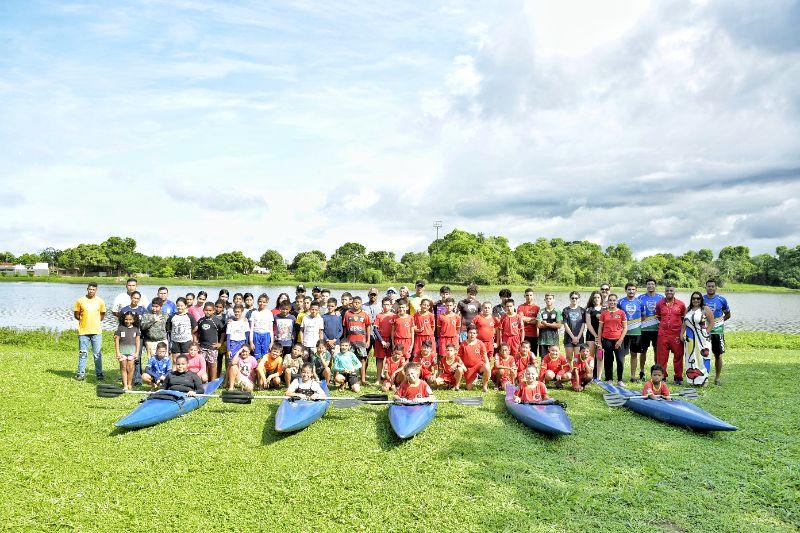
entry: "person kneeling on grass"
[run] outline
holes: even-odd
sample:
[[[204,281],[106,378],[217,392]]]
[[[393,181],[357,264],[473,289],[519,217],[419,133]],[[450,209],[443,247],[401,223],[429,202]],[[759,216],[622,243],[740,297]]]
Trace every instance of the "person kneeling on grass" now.
[[[428,383],[420,379],[420,364],[411,362],[406,364],[404,370],[406,379],[399,387],[395,393],[393,400],[403,402],[415,402],[423,399],[428,400],[434,400],[435,398]]]
[[[594,368],[594,359],[591,355],[589,346],[584,343],[579,345],[578,350],[574,355],[572,363],[572,382],[573,390],[580,392],[592,381]]]
[[[283,356],[283,346],[277,341],[272,344],[268,353],[259,360],[256,371],[258,386],[265,389],[273,388],[280,388],[281,384],[281,379]]]
[[[304,363],[301,368],[300,377],[293,380],[290,384],[286,392],[286,396],[291,398],[315,400],[326,399],[325,393],[321,387],[320,382],[314,379],[314,366],[310,363]]]
[[[251,354],[251,350],[248,344],[244,344],[239,350],[231,362],[229,369],[231,376],[229,390],[232,390],[236,387],[249,392],[253,391],[254,385],[252,379],[252,375],[258,364],[256,360]]]
[[[291,353],[284,356],[283,363],[283,369],[284,379],[287,386],[296,378],[299,376],[301,367],[304,362],[304,348],[302,344],[297,343],[292,346]]]
[[[186,393],[188,397],[197,394],[202,394],[205,392],[203,384],[199,376],[193,372],[188,370],[188,357],[184,354],[178,354],[175,359],[175,366],[172,372],[167,375],[163,382],[163,389]]]
[[[423,340],[420,344],[420,350],[419,355],[413,357],[413,360],[420,365],[420,378],[430,384],[433,384],[435,380],[437,367],[437,356],[433,349],[433,342],[430,340]]]
[[[334,356],[333,370],[335,377],[334,379],[340,390],[346,385],[354,392],[359,392],[360,388],[360,373],[361,363],[356,356],[350,349],[350,343],[347,339],[343,339],[340,343],[340,352]]]
[[[329,381],[331,376],[330,367],[332,357],[331,353],[327,350],[327,343],[321,339],[316,344],[316,352],[308,357],[308,362],[312,365],[314,372],[314,379],[317,381]]]
[[[160,387],[168,374],[172,369],[172,361],[168,354],[167,344],[164,342],[159,342],[156,347],[155,354],[150,357],[146,366],[142,379],[144,383],[150,385],[152,389]]]
[[[526,340],[520,344],[519,355],[516,360],[517,368],[517,378],[519,382],[522,382],[524,371],[530,365],[536,366],[537,376],[539,371],[539,358],[532,350],[530,341]]]
[[[572,378],[571,367],[565,356],[559,353],[558,345],[548,345],[548,352],[542,360],[541,368],[539,374],[539,380],[546,384],[554,381],[557,388],[561,389],[564,383],[569,383]]]
[[[456,354],[456,347],[451,343],[446,345],[446,355],[439,359],[439,370],[433,382],[436,386],[448,389],[460,390],[460,385],[461,379],[466,369],[460,358]]]
[[[663,381],[665,373],[664,368],[660,365],[657,364],[652,366],[650,370],[651,380],[647,381],[644,386],[641,394],[649,399],[656,399],[660,397],[667,400],[670,399],[670,392],[665,382]]]
[[[395,391],[397,387],[405,381],[404,367],[407,362],[403,355],[405,350],[404,346],[398,343],[394,345],[391,357],[385,358],[382,365],[381,388],[383,392]]]
[[[206,360],[204,356],[199,353],[199,344],[195,342],[192,342],[189,347],[188,364],[188,369],[198,375],[203,383],[208,383],[208,375],[207,371]]]
[[[520,385],[514,396],[515,403],[538,403],[550,399],[547,393],[547,389],[544,383],[537,381],[537,368],[533,365],[529,365],[523,373]]]
[[[513,383],[516,382],[517,366],[516,362],[511,353],[511,347],[506,343],[501,343],[499,347],[499,352],[495,357],[493,371],[493,379],[498,389],[503,390],[507,382]]]
[[[459,356],[466,369],[464,375],[467,390],[471,390],[478,376],[482,377],[483,392],[488,392],[488,383],[491,373],[486,344],[478,340],[478,330],[476,324],[470,324],[467,328],[467,340],[460,345],[459,350]]]

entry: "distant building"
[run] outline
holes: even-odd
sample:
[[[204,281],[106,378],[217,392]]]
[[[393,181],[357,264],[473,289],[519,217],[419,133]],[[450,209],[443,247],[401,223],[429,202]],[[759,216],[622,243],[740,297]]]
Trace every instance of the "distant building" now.
[[[47,276],[50,274],[49,265],[48,263],[41,262],[34,264],[31,270],[34,276]]]
[[[257,266],[253,268],[253,273],[260,274],[269,274],[270,270],[265,267]]]
[[[18,264],[13,266],[13,275],[18,276],[27,276],[28,274],[28,270],[26,266],[21,264]]]

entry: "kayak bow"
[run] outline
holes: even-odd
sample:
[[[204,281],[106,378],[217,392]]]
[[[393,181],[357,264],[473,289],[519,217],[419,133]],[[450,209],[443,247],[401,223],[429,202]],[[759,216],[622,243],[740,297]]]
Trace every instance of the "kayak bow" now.
[[[514,395],[517,389],[513,384],[507,383],[506,388],[505,404],[508,411],[512,416],[528,427],[537,431],[550,435],[567,435],[571,434],[571,422],[566,412],[560,405],[550,404],[541,405],[529,404],[517,404],[514,400]]]
[[[418,404],[392,404],[389,408],[389,419],[392,428],[399,438],[404,439],[411,438],[426,428],[436,413],[438,404],[434,403],[422,403]]]
[[[177,391],[163,391],[158,391],[159,397],[148,397],[130,413],[118,422],[114,426],[125,429],[136,429],[155,425],[176,418],[201,407],[210,399],[206,397],[192,397]],[[213,394],[222,382],[222,377],[205,385],[205,394]],[[164,397],[171,396],[171,398]]]
[[[278,408],[275,419],[275,430],[278,432],[294,432],[304,429],[322,417],[332,402],[328,400],[297,400],[283,399]],[[329,396],[329,390],[326,382],[322,381],[320,384],[326,396]]]

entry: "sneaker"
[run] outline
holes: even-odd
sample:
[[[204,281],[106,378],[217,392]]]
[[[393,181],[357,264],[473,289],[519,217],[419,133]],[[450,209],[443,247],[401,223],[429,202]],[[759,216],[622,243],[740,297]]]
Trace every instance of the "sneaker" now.
[[[624,382],[620,380],[620,381],[617,382],[617,386],[620,387],[624,387]]]
[[[105,375],[101,373],[96,376],[97,378],[97,380],[101,381],[105,380]]]
[[[83,374],[76,374],[73,378],[77,381],[84,381],[85,379],[85,375]]]
[[[719,379],[715,379],[714,382],[715,385],[717,386],[721,386],[721,381]]]
[[[640,381],[637,378],[633,377],[631,377],[629,381],[631,383],[637,383]]]
[[[675,379],[674,382],[677,385],[682,385],[683,383],[683,379]]]
[[[645,380],[645,376],[644,372],[640,372],[639,375],[639,380]]]

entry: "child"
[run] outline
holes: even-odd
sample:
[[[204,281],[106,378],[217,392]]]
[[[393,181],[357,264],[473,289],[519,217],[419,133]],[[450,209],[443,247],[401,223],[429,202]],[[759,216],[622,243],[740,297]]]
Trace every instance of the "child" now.
[[[477,339],[477,327],[474,323],[467,327],[467,340],[459,346],[459,356],[465,368],[464,375],[467,390],[471,390],[473,383],[479,374],[482,375],[483,392],[487,392],[490,373],[490,365],[485,344]]]
[[[143,382],[150,385],[152,390],[161,386],[165,378],[172,368],[172,360],[167,354],[168,351],[166,342],[159,342],[154,355],[150,357],[145,368],[145,372],[142,377]]]
[[[558,345],[546,345],[548,349],[547,355],[543,358],[539,375],[539,380],[547,383],[552,381],[556,381],[556,388],[562,388],[564,382],[568,382],[572,380],[572,375],[570,371],[570,365],[565,356],[559,353]]]
[[[291,398],[315,400],[327,398],[318,381],[313,379],[314,373],[314,369],[312,363],[304,363],[301,368],[300,377],[293,380],[289,385],[286,392],[286,396]]]
[[[310,306],[309,312],[303,316],[300,326],[300,338],[305,354],[310,355],[314,353],[317,342],[323,338],[324,322],[321,316],[319,316],[319,302],[313,301]]]
[[[649,399],[655,399],[659,396],[664,399],[670,399],[670,392],[665,382],[663,381],[665,372],[664,368],[660,365],[656,364],[650,368],[651,380],[647,381],[644,386],[641,394]]]
[[[573,390],[580,392],[592,381],[594,369],[594,359],[591,355],[591,351],[588,345],[584,343],[579,345],[578,352],[575,353],[572,364],[572,382]]]
[[[407,360],[403,357],[404,351],[404,347],[398,343],[393,348],[391,357],[386,358],[382,367],[381,382],[381,388],[383,392],[394,391],[404,381],[405,377],[403,370]]]
[[[340,353],[334,356],[333,370],[335,377],[334,379],[340,390],[346,385],[354,392],[359,392],[360,388],[360,377],[358,373],[361,363],[352,351],[350,351],[350,344],[347,339],[343,339],[340,344]]]
[[[501,343],[497,354],[494,359],[493,380],[499,390],[504,390],[506,382],[516,383],[517,365],[515,360],[511,353],[511,347],[506,343]]]
[[[519,389],[515,393],[514,401],[517,403],[539,403],[549,399],[546,386],[541,381],[537,382],[537,371],[535,366],[530,365],[525,369]]]
[[[360,296],[355,296],[352,300],[351,309],[344,313],[343,320],[345,334],[350,342],[351,347],[361,363],[360,373],[362,386],[366,385],[366,372],[368,364],[368,358],[367,347],[370,343],[371,327],[371,320],[369,315],[362,310],[362,300]]]
[[[284,355],[290,355],[295,334],[296,324],[296,317],[290,313],[291,305],[287,300],[281,306],[280,312],[275,318],[275,340],[282,346]]]
[[[217,368],[218,374],[221,373],[221,369],[226,356],[227,356],[227,344],[225,341],[225,334],[228,320],[226,302],[225,300],[219,299],[214,303],[215,311],[215,316],[223,326],[223,330],[220,334],[220,345],[218,349],[218,355]],[[221,295],[225,289],[220,290]]]
[[[255,310],[254,305],[254,295],[248,292],[243,295],[243,300],[245,308],[245,315],[249,320],[253,311]]]
[[[132,312],[128,311],[122,314],[122,322],[117,329],[114,338],[116,357],[120,365],[120,369],[124,391],[132,389],[133,376],[134,372],[134,361],[141,347],[141,334],[139,328],[134,325],[135,317]]]
[[[179,354],[175,359],[175,367],[171,372],[167,374],[163,381],[163,389],[183,392],[190,396],[197,394],[203,394],[205,390],[200,378],[194,373],[188,370],[188,357],[184,354]]]
[[[316,348],[316,353],[311,356],[309,361],[312,365],[315,373],[315,379],[319,381],[329,381],[331,376],[330,371],[330,365],[332,357],[331,353],[327,350],[327,346],[324,340],[320,339],[317,343]]]
[[[252,357],[249,345],[243,344],[236,355],[232,360],[229,369],[231,376],[229,384],[229,391],[237,387],[249,392],[253,391],[254,385],[251,376],[257,367],[257,363],[254,357]],[[243,306],[239,305],[243,310]]]
[[[509,346],[510,353],[513,357],[517,357],[519,353],[519,348],[524,338],[524,324],[522,316],[515,311],[515,303],[513,299],[509,298],[502,304],[505,312],[500,318],[498,330],[496,334],[498,345],[505,344]]]
[[[436,318],[430,311],[432,303],[429,299],[423,298],[420,303],[420,308],[417,313],[413,315],[415,336],[414,345],[412,352],[413,355],[419,355],[423,341],[429,341],[431,346],[433,346],[434,338],[434,332],[436,325]]]
[[[264,389],[275,388],[280,388],[281,384],[281,375],[283,370],[282,366],[283,358],[283,348],[277,341],[271,345],[269,353],[259,360],[256,370],[258,385]]]
[[[173,361],[178,354],[188,354],[190,346],[194,339],[197,329],[197,324],[194,318],[188,314],[188,307],[185,298],[180,297],[175,301],[176,311],[169,319],[167,324],[167,328],[170,332],[171,344],[171,350]]]
[[[341,317],[344,317],[345,313],[350,310],[352,301],[352,295],[348,292],[344,292],[341,296],[341,306],[337,308],[337,311]]]
[[[446,353],[446,348],[447,344],[457,345],[459,334],[461,327],[461,315],[454,313],[455,303],[454,299],[452,297],[445,299],[446,312],[438,317],[437,327],[439,332],[439,348],[438,353],[443,357]]]
[[[244,306],[241,304],[235,304],[233,310],[233,318],[228,320],[226,331],[228,359],[227,363],[230,364],[232,359],[247,342],[250,329],[250,324],[244,317]],[[248,345],[248,352],[250,350]]]
[[[250,311],[249,319],[250,327],[250,345],[256,360],[259,360],[267,353],[272,342],[272,336],[274,316],[267,306],[269,298],[266,294],[261,294],[258,298],[257,302],[258,308]]]
[[[283,363],[283,370],[285,383],[288,385],[299,375],[302,364],[304,361],[303,354],[304,356],[304,347],[300,344],[294,344],[289,355],[284,356]]]
[[[389,297],[382,298],[382,311],[376,315],[373,333],[375,337],[374,349],[373,353],[376,360],[376,369],[379,382],[377,384],[382,380],[384,360],[392,355],[391,338],[392,335],[393,321],[396,315],[391,311],[392,303]]]
[[[533,365],[537,367],[537,376],[539,371],[538,364],[538,358],[532,351],[530,342],[527,339],[520,344],[520,350],[517,362],[518,374],[517,372],[518,379],[521,383],[523,377],[524,371],[529,365]]]
[[[152,300],[150,307],[150,311],[142,315],[140,319],[140,327],[148,355],[152,357],[156,354],[157,345],[161,343],[167,343],[166,324],[169,316],[162,310],[162,300],[157,297]]]
[[[404,357],[410,360],[414,339],[414,333],[413,318],[408,313],[408,302],[403,299],[397,301],[397,314],[392,323],[391,341],[393,345],[399,344],[404,347]]]
[[[445,357],[439,359],[439,369],[438,373],[434,379],[434,384],[439,387],[452,389],[456,391],[460,390],[460,382],[466,368],[459,357],[457,356],[456,347],[452,344],[448,344],[446,348],[447,351]]]
[[[562,323],[563,319],[561,312],[554,307],[555,296],[551,293],[545,294],[545,308],[541,309],[537,317],[537,326],[539,330],[539,356],[544,357],[549,351],[549,346],[555,345],[557,347],[559,342],[558,333]]]
[[[437,358],[436,354],[433,350],[433,344],[431,340],[424,340],[421,345],[420,350],[420,354],[413,360],[420,365],[420,378],[430,384],[435,381],[437,365]]]
[[[405,364],[404,371],[406,378],[404,382],[399,386],[394,396],[394,401],[409,402],[417,401],[421,399],[434,400],[435,398],[432,394],[432,390],[427,382],[421,380],[419,376],[420,365],[413,362]]]
[[[336,311],[337,303],[336,298],[329,298],[326,303],[327,314],[322,315],[324,325],[323,330],[323,337],[327,345],[327,349],[330,351],[337,345],[344,334],[342,318]]]
[[[204,356],[199,353],[199,343],[192,342],[189,348],[189,356],[187,360],[188,366],[188,370],[193,372],[198,375],[203,383],[208,383],[208,377],[206,361]]]
[[[500,320],[492,315],[492,304],[489,302],[484,302],[481,307],[481,312],[473,318],[472,322],[477,328],[477,339],[485,345],[487,354],[494,354],[497,344],[495,343],[496,331]]]
[[[205,358],[208,375],[208,379],[212,381],[218,377],[217,367],[218,355],[218,351],[221,344],[220,340],[224,330],[224,326],[221,320],[214,314],[215,310],[215,305],[209,302],[204,305],[203,310],[204,316],[199,319],[197,323],[197,332],[199,348],[199,353]]]

